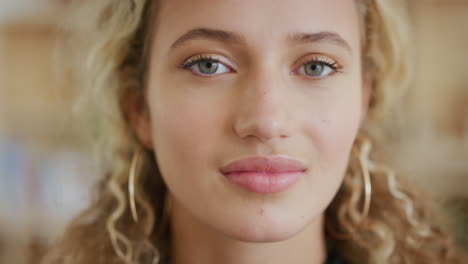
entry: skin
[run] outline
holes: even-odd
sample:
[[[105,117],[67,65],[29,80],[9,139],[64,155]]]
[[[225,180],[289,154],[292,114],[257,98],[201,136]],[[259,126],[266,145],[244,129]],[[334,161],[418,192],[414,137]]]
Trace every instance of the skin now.
[[[362,80],[360,30],[358,14],[353,0],[294,0],[290,1],[268,0],[243,1],[235,0],[163,0],[155,20],[155,34],[151,43],[150,66],[146,94],[149,117],[133,114],[132,123],[142,142],[149,148],[153,148],[164,180],[169,188],[171,207],[173,264],[200,263],[243,263],[322,263],[326,255],[323,228],[323,213],[335,195],[343,179],[352,146],[367,108],[369,89]],[[279,154],[301,161],[307,166],[307,170],[298,182],[284,192],[273,194],[259,194],[247,191],[227,181],[219,171],[227,162],[247,157]],[[200,36],[174,44],[181,36],[196,28],[214,29],[237,33],[239,38],[223,40]],[[202,75],[196,65],[190,68],[180,67],[188,60],[192,60],[200,55],[219,59],[218,72],[212,75]],[[314,58],[335,63],[341,68],[336,71],[326,67],[326,76],[316,77],[307,75],[303,65]],[[299,32],[311,33],[328,32],[336,34],[343,41],[338,41],[336,37],[299,42],[287,38]]]

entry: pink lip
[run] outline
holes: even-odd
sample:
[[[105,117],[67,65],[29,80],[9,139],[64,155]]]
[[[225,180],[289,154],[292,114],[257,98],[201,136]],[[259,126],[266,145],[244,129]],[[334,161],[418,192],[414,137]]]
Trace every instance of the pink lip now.
[[[277,193],[285,190],[298,181],[299,178],[307,169],[302,162],[296,160],[278,156],[266,156],[262,157],[256,157],[234,161],[221,168],[221,173],[231,182],[247,190],[258,193]]]

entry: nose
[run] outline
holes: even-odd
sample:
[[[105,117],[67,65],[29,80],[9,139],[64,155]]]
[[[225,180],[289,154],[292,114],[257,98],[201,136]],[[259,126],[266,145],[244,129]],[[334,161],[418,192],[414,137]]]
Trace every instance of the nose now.
[[[275,74],[269,73],[258,74],[245,81],[244,85],[241,89],[241,95],[235,108],[236,110],[233,128],[238,137],[243,139],[254,138],[262,142],[266,142],[276,139],[286,138],[290,137],[290,119],[288,119],[288,113],[290,105],[285,97],[286,89],[284,83],[280,78],[272,78]]]

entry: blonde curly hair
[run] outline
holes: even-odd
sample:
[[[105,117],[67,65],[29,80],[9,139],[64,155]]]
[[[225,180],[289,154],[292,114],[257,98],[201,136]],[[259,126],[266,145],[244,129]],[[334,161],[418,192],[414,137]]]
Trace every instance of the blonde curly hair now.
[[[80,28],[92,42],[82,50],[87,52],[86,60],[81,60],[83,72],[84,86],[88,88],[81,105],[86,104],[82,109],[90,110],[90,126],[99,138],[98,150],[103,177],[96,191],[96,199],[89,208],[72,221],[60,242],[46,256],[44,263],[78,264],[83,263],[167,263],[169,258],[170,222],[165,215],[165,199],[167,190],[159,172],[153,152],[146,150],[143,156],[143,168],[136,183],[136,198],[140,219],[138,225],[133,221],[127,200],[129,179],[128,174],[132,157],[141,145],[129,123],[126,98],[131,93],[143,93],[147,72],[149,45],[152,33],[152,24],[158,8],[158,1],[142,0],[100,0],[85,3],[83,9],[87,21]],[[376,162],[382,156],[376,151],[370,153],[371,141],[375,150],[385,149],[384,134],[381,128],[391,112],[392,107],[409,85],[409,28],[406,21],[406,2],[402,0],[356,0],[361,19],[363,46],[363,70],[372,82],[372,96],[368,116],[355,143],[343,184],[326,213],[328,246],[338,249],[351,263],[462,263],[462,257],[453,244],[449,235],[433,222],[427,206],[392,170]],[[361,214],[364,197],[361,162],[368,168],[372,183],[372,201],[368,216],[363,219]]]

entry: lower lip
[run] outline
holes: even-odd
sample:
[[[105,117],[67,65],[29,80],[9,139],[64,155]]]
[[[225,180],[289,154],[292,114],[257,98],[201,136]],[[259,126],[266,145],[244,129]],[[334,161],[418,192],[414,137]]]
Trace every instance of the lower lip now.
[[[290,172],[280,172],[276,173],[264,172],[237,172],[225,174],[224,175],[229,181],[249,191],[257,193],[264,194],[278,193],[284,191],[297,182],[299,178],[303,173],[302,171],[292,171]]]

